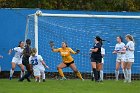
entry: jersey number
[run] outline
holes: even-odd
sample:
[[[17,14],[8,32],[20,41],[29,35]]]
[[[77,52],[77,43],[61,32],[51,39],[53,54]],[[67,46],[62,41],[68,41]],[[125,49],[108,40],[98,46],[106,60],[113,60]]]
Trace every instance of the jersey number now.
[[[32,65],[38,65],[38,60],[36,59],[32,60],[31,59]]]

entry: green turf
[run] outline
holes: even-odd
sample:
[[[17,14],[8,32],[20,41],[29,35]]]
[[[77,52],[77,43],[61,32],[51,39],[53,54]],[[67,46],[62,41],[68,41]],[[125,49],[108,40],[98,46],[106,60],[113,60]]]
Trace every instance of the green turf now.
[[[26,82],[17,82],[17,79],[10,80],[4,79],[0,79],[0,93],[140,93],[140,81],[132,81],[134,82],[130,84],[126,83],[123,83],[123,81],[119,81],[107,80],[102,83],[98,83],[92,82],[89,80],[85,80],[84,82],[79,80],[68,80],[64,81],[56,80],[48,80],[45,82],[37,83],[32,80],[30,83],[25,81]]]

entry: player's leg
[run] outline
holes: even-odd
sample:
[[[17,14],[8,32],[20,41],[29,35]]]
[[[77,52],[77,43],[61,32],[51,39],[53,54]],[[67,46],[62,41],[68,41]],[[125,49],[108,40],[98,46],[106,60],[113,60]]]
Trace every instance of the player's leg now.
[[[57,69],[59,73],[62,78],[62,80],[65,80],[66,79],[62,70],[62,69],[66,67],[66,63],[65,65],[63,62],[61,63],[57,66]]]
[[[15,62],[11,62],[12,67],[10,71],[10,75],[9,79],[11,80],[16,66],[16,63]]]
[[[29,64],[25,64],[27,65],[23,65],[26,67],[27,71],[27,72],[23,77],[18,80],[22,82],[25,78],[26,78],[28,82],[31,82],[30,78],[29,78],[33,71],[32,70]]]
[[[103,63],[101,63],[100,74],[100,80],[103,81],[103,76],[104,78],[103,71]]]
[[[115,76],[117,81],[118,81],[119,75],[119,70],[121,63],[122,62],[117,61],[116,64]]]
[[[22,64],[18,64],[19,68],[20,66],[21,72],[20,77],[22,78],[23,77],[25,73],[24,69],[24,65]]]
[[[128,82],[131,83],[131,69],[133,62],[128,62],[127,67],[128,74],[127,72],[128,78]]]
[[[80,73],[76,67],[77,66],[73,63],[69,65],[71,66],[70,67],[78,77],[82,80],[84,80],[82,77],[81,73]]]
[[[33,70],[35,79],[35,82],[40,82],[40,78],[41,74],[39,69],[38,68],[34,68]]]
[[[128,62],[124,62],[123,66],[123,70],[124,78],[125,78],[124,83],[127,82],[128,78],[127,67]]]
[[[91,62],[91,64],[93,72],[95,79],[95,81],[98,81],[98,74],[96,68],[96,62]],[[92,80],[93,82],[93,78],[92,76]]]
[[[45,70],[43,69],[41,70],[40,70],[43,82],[45,82],[46,77],[45,74]]]
[[[97,69],[98,80],[100,80],[100,71],[102,67],[101,63],[97,63],[97,67],[96,65]]]

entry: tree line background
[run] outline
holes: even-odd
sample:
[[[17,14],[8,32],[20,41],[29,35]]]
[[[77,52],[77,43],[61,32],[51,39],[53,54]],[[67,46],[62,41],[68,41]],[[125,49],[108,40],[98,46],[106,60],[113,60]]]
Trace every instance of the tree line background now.
[[[49,9],[53,9],[70,10],[86,10],[103,11],[140,11],[140,0],[0,0],[0,8],[34,8]]]

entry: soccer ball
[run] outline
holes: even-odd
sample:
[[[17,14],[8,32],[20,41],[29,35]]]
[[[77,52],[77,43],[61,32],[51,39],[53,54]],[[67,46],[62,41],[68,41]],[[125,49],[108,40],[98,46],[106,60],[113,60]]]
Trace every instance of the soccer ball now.
[[[36,14],[37,16],[41,16],[42,15],[42,11],[38,10],[37,9]]]

